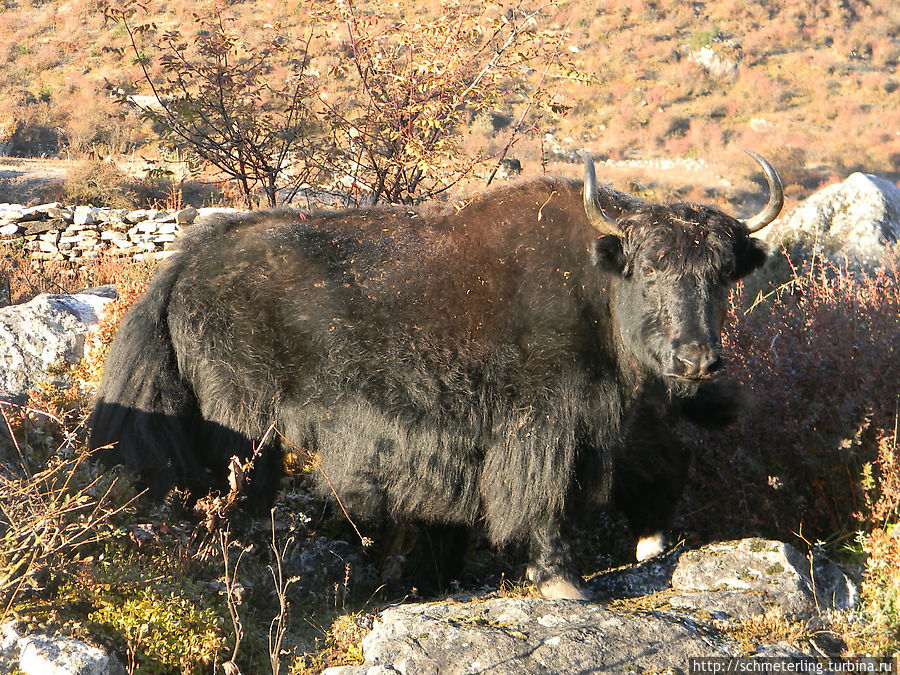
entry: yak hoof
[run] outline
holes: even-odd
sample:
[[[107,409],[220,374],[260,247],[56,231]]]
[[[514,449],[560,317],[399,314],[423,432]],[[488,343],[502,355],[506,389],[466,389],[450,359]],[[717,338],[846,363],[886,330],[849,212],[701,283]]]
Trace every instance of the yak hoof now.
[[[541,596],[546,599],[562,599],[584,601],[590,600],[586,592],[575,583],[567,579],[561,577],[557,577],[538,584],[537,589]]]
[[[636,549],[636,559],[640,562],[644,561],[659,555],[664,552],[666,545],[666,541],[665,536],[661,533],[656,533],[649,536],[643,537],[638,541]]]

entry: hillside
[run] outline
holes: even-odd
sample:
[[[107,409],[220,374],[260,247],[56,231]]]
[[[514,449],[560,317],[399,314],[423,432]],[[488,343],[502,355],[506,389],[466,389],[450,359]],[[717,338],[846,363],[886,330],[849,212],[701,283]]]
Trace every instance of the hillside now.
[[[550,100],[538,134],[514,148],[527,172],[539,171],[541,152],[565,161],[568,149],[584,147],[609,160],[637,160],[638,169],[657,157],[706,160],[715,170],[684,175],[684,163],[669,171],[672,184],[691,183],[712,188],[687,190],[690,199],[730,199],[755,170],[738,149],[748,146],[768,156],[783,174],[789,199],[796,199],[857,169],[900,179],[900,5],[890,0],[762,0],[684,3],[674,0],[577,2],[561,0],[544,8],[539,25],[561,38],[560,48],[572,70],[551,71]],[[0,21],[0,144],[9,155],[75,158],[149,152],[154,132],[110,98],[109,87],[128,87],[139,75],[122,26],[104,20],[103,3],[87,0],[51,3],[40,0],[4,0]],[[239,34],[252,37],[273,24],[290,39],[303,39],[314,2],[227,2],[226,10]],[[158,31],[178,27],[189,33],[202,6],[184,9],[155,0],[143,4]],[[342,57],[346,27],[329,25],[328,53],[316,55],[324,66]],[[394,3],[399,16],[432,15],[440,6],[434,1]],[[512,97],[496,113],[510,115],[521,102]],[[500,150],[503,141],[487,139],[488,150]],[[489,136],[495,133],[489,126],[474,131]],[[363,12],[379,3],[358,2]]]

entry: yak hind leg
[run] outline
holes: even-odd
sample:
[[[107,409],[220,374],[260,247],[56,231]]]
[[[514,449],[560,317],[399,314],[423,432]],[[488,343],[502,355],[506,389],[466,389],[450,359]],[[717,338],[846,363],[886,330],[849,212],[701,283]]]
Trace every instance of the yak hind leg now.
[[[613,502],[624,513],[637,540],[635,556],[639,563],[662,554],[668,545],[667,529],[681,498],[691,454],[667,429],[657,426],[652,433],[632,438],[630,443],[631,461],[622,461],[615,468],[613,492]]]
[[[572,569],[571,556],[568,544],[563,537],[558,524],[541,527],[532,533],[531,542],[531,561],[527,570],[527,577],[536,587],[541,596],[548,599],[565,599],[587,601],[589,597],[582,584],[582,578]]]

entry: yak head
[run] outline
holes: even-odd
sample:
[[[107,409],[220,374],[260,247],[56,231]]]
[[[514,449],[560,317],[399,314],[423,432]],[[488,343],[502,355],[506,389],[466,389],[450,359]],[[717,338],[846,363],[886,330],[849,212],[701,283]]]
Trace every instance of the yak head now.
[[[749,234],[763,228],[777,217],[783,202],[781,181],[772,166],[756,153],[750,153],[763,168],[769,186],[770,200],[759,214],[743,222],[713,208],[683,203],[661,206],[630,199],[628,208],[612,217],[612,207],[603,208],[603,195],[598,193],[593,163],[585,153],[585,209],[591,224],[601,233],[594,243],[593,262],[611,274],[610,306],[617,343],[646,370],[664,378],[671,385],[689,389],[694,385],[716,377],[723,369],[721,334],[727,310],[729,291],[733,283],[763,265],[766,259],[766,248]]]

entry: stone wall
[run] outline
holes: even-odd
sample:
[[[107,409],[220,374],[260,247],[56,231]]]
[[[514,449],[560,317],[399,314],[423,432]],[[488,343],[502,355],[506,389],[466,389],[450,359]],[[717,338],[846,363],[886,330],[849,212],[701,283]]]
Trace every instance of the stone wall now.
[[[0,204],[0,241],[22,241],[32,259],[68,261],[76,264],[89,262],[103,255],[123,256],[138,261],[163,258],[168,255],[172,244],[186,227],[214,214],[238,212],[234,209],[190,207],[178,210],[142,209],[134,210],[103,208],[88,206],[62,206],[58,202],[30,207],[13,204]]]

